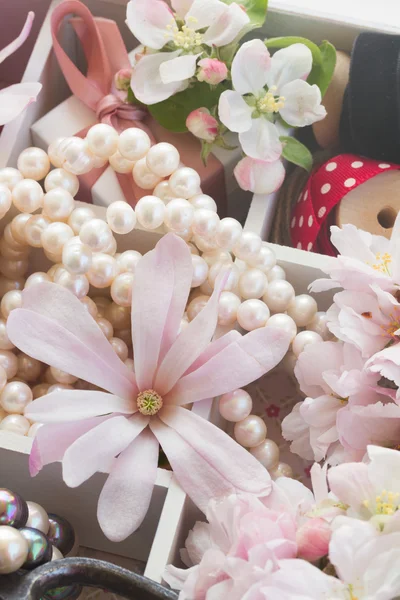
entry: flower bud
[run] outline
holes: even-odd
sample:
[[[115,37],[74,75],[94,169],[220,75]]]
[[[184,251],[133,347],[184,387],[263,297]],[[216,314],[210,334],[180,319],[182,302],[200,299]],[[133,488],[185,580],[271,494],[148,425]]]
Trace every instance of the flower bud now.
[[[205,58],[200,60],[198,64],[200,68],[196,78],[201,82],[205,82],[211,85],[216,85],[222,82],[227,78],[228,70],[225,64],[221,61],[217,59]]]
[[[209,143],[212,143],[216,138],[218,134],[218,122],[210,113],[208,109],[204,108],[200,108],[191,112],[187,118],[186,125],[189,131],[196,137]]]
[[[129,88],[132,75],[132,69],[126,68],[119,70],[115,75],[114,81],[116,89],[122,91],[127,91]]]
[[[328,522],[321,518],[312,518],[297,529],[296,539],[298,546],[298,557],[311,561],[315,561],[328,554],[331,535],[331,528]]]

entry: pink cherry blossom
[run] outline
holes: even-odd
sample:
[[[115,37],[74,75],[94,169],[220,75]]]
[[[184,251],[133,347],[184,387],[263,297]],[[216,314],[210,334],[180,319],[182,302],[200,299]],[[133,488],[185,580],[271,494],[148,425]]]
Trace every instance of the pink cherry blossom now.
[[[196,137],[209,143],[213,143],[218,135],[218,121],[211,115],[209,110],[203,107],[193,111],[187,116],[186,125],[189,131]]]
[[[228,74],[228,70],[225,63],[217,59],[207,58],[199,60],[198,65],[200,68],[197,74],[197,79],[201,82],[205,82],[211,85],[216,85],[220,83],[226,79]]]
[[[256,194],[263,194],[267,195],[279,189],[282,184],[285,177],[285,169],[281,160],[279,159],[272,162],[266,162],[261,160],[257,160],[247,156],[239,161],[234,170],[235,177],[239,185],[243,190],[252,192]]]
[[[327,521],[319,517],[317,517],[307,521],[298,529],[296,539],[298,546],[298,557],[311,561],[315,561],[328,554],[329,544],[331,536],[331,528]]]
[[[175,235],[167,234],[158,243],[155,249],[144,256],[137,265],[132,300],[132,328],[135,374],[119,359],[105,336],[79,300],[63,287],[47,282],[24,290],[22,308],[13,311],[7,322],[8,334],[14,345],[29,355],[108,391],[63,390],[43,396],[27,407],[26,416],[31,420],[43,423],[34,441],[30,459],[31,473],[35,474],[46,464],[62,460],[64,482],[71,487],[77,487],[99,470],[111,471],[99,497],[98,520],[105,534],[112,540],[123,540],[139,526],[147,512],[156,478],[159,446],[161,444],[179,482],[199,507],[205,509],[210,499],[241,491],[263,496],[271,491],[270,475],[254,457],[218,428],[181,406],[238,389],[260,377],[279,362],[288,350],[289,338],[284,332],[270,328],[259,329],[244,336],[233,330],[210,344],[218,319],[218,300],[224,284],[224,276],[218,280],[209,302],[180,334],[179,328],[191,286],[193,266],[187,244]]]

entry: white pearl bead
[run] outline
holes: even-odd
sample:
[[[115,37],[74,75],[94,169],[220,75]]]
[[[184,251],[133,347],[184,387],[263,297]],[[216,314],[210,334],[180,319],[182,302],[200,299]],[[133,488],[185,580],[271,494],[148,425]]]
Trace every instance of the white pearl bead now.
[[[116,201],[109,205],[106,212],[107,223],[113,232],[119,234],[126,234],[132,231],[136,224],[136,215],[134,210],[128,203],[121,201]]]
[[[114,331],[112,325],[107,319],[100,317],[96,320],[98,326],[99,326],[103,333],[107,338],[107,339],[111,339],[113,336]]]
[[[274,266],[268,270],[268,278],[269,282],[275,281],[278,280],[286,280],[286,274],[284,270],[281,266],[277,265]]]
[[[81,175],[87,173],[93,169],[94,158],[88,147],[86,140],[74,136],[72,137],[66,138],[59,143],[58,150],[59,154],[63,157],[64,161],[62,166],[67,171],[76,175]]]
[[[12,350],[14,347],[13,343],[9,339],[7,332],[6,321],[5,319],[0,319],[0,350]],[[0,367],[0,391],[4,387],[3,382],[3,373],[5,374],[4,368]]]
[[[83,224],[79,232],[79,236],[81,241],[92,249],[93,252],[99,252],[104,250],[110,243],[112,239],[112,233],[107,223],[101,219],[94,219]]]
[[[50,367],[50,370],[52,375],[56,382],[63,384],[71,384],[75,383],[79,379],[78,378],[61,370],[54,367]]]
[[[73,196],[66,190],[62,188],[54,188],[45,194],[43,200],[43,214],[53,221],[64,221],[68,219],[75,207],[75,202]]]
[[[250,415],[253,405],[251,396],[243,389],[238,389],[221,396],[219,402],[219,412],[223,418],[230,422],[237,422],[241,421]]]
[[[61,254],[64,246],[66,242],[74,236],[74,234],[72,230],[67,224],[59,222],[53,222],[42,232],[41,239],[43,248],[49,252],[53,254]]]
[[[32,392],[30,387],[27,384],[20,381],[15,381],[7,383],[7,384],[1,393],[0,398],[0,403],[3,409],[9,413],[16,414],[23,414],[26,406],[33,400]]]
[[[23,176],[17,169],[10,167],[7,167],[0,169],[0,183],[5,185],[12,191],[16,184],[23,180]]]
[[[295,291],[292,285],[285,280],[276,280],[269,283],[263,296],[263,300],[268,306],[271,311],[276,312],[282,312],[286,311],[289,305],[295,296]]]
[[[219,222],[216,234],[216,241],[219,247],[227,249],[232,249],[239,241],[241,237],[242,233],[242,227],[240,223],[235,219],[228,217],[226,217]]]
[[[276,257],[274,251],[268,246],[266,242],[262,242],[261,248],[258,253],[249,259],[248,264],[252,266],[260,269],[267,273],[276,265]]]
[[[199,251],[194,244],[189,242],[188,244],[187,244],[190,250],[191,254],[198,255],[200,255]]]
[[[13,352],[4,350],[0,352],[0,366],[5,370],[6,374],[8,380],[12,379],[16,375],[18,368],[18,361],[17,357]]]
[[[105,315],[115,329],[124,329],[131,326],[131,309],[128,307],[123,307],[118,305],[114,302],[112,302],[106,307]]]
[[[21,213],[14,217],[11,222],[4,229],[3,236],[8,245],[17,250],[23,250],[27,243],[25,236],[25,226],[27,222],[31,217],[31,215],[27,213]]]
[[[217,205],[213,198],[208,195],[200,193],[193,196],[189,198],[189,201],[195,209],[203,209],[210,210],[217,213]]]
[[[193,240],[194,243],[200,251],[204,252],[208,252],[219,249],[216,243],[215,238],[204,238],[194,233]]]
[[[136,162],[133,168],[132,172],[133,178],[136,184],[143,189],[148,190],[153,190],[156,185],[161,181],[161,178],[153,173],[147,166],[146,159],[144,158]]]
[[[52,384],[48,389],[48,393],[50,394],[54,392],[58,392],[57,393],[64,390],[70,390],[74,389],[73,386],[66,384]]]
[[[207,279],[199,288],[199,291],[204,295],[211,296],[213,292],[213,288],[210,285]]]
[[[234,247],[233,251],[237,258],[241,259],[247,262],[251,259],[258,254],[261,248],[261,238],[256,234],[250,231],[243,231],[240,239]]]
[[[135,206],[137,219],[141,226],[146,229],[152,230],[156,229],[162,225],[165,217],[166,206],[162,200],[154,196],[149,195],[141,198]]]
[[[212,288],[215,288],[216,279],[221,276],[225,273],[229,273],[226,281],[222,289],[226,291],[230,291],[236,288],[238,284],[239,278],[239,272],[235,264],[224,261],[218,261],[211,266],[209,270],[208,277],[208,281]]]
[[[118,149],[122,156],[131,161],[137,161],[145,157],[151,146],[151,141],[147,133],[141,129],[137,128],[128,128],[119,135]]]
[[[193,273],[191,286],[192,288],[197,287],[204,283],[207,278],[208,274],[208,266],[205,260],[199,256],[193,254],[191,255],[193,268]]]
[[[92,264],[92,258],[93,254],[90,247],[80,242],[80,238],[72,237],[64,246],[62,253],[62,262],[67,271],[74,274],[85,274],[90,268]]]
[[[293,319],[289,316],[281,313],[276,314],[271,316],[268,320],[266,326],[268,327],[272,327],[281,329],[289,334],[291,341],[294,339],[297,333],[297,328],[296,324]]]
[[[293,471],[291,467],[291,466],[286,463],[282,462],[279,462],[277,466],[271,470],[270,474],[273,480],[275,480],[279,478],[280,477],[286,477],[290,478],[293,477]]]
[[[85,275],[81,274],[74,274],[67,271],[63,271],[54,280],[54,282],[66,288],[78,298],[81,299],[86,296],[89,290],[89,283],[88,279]]]
[[[35,439],[38,429],[43,426],[43,423],[41,423],[37,422],[30,426],[27,436]],[[53,545],[53,551],[55,547]]]
[[[95,303],[89,296],[85,296],[85,297],[81,299],[81,302],[87,311],[94,319],[98,317],[98,312],[97,307]]]
[[[295,356],[298,357],[307,345],[317,343],[323,341],[321,336],[317,333],[312,331],[303,331],[298,333],[294,339],[292,343],[292,349]]]
[[[0,423],[0,430],[2,430],[18,434],[24,436],[28,433],[30,426],[30,422],[23,415],[15,414],[10,414],[3,419]]]
[[[41,374],[42,370],[42,363],[39,361],[23,353],[20,353],[17,358],[18,364],[17,378],[31,383],[37,381]]]
[[[62,167],[63,161],[63,157],[59,150],[61,142],[66,138],[60,137],[54,140],[48,147],[47,154],[51,162],[54,167],[58,168]]]
[[[49,520],[48,515],[44,508],[40,505],[34,502],[27,501],[28,509],[28,519],[26,525],[27,527],[31,527],[40,531],[46,535],[49,529]]]
[[[240,275],[238,287],[241,297],[245,299],[261,298],[267,283],[268,283],[267,276],[260,269],[253,268],[245,271]]]
[[[122,156],[118,151],[109,157],[109,161],[110,165],[114,170],[114,171],[118,173],[123,174],[131,173],[135,165],[135,161],[130,161]]]
[[[40,184],[32,179],[24,179],[24,180],[16,184],[12,192],[12,197],[14,205],[20,212],[31,213],[39,209],[42,205],[44,194]]]
[[[179,231],[174,230],[169,228],[170,227],[165,226],[167,232],[172,232],[186,242],[187,242],[191,241],[193,237],[193,233],[191,229],[192,228],[189,228]]]
[[[95,218],[95,213],[91,208],[87,207],[80,207],[73,210],[73,211],[68,219],[68,224],[72,229],[75,235],[78,235],[82,226],[86,223],[90,221]]]
[[[172,191],[177,197],[187,199],[191,198],[199,193],[201,182],[200,176],[194,169],[187,167],[181,167],[172,174],[169,179],[169,184]]]
[[[180,161],[180,156],[178,150],[171,144],[163,142],[154,145],[148,150],[146,158],[147,167],[156,175],[160,177],[168,177],[179,167]]]
[[[236,322],[237,316],[237,312],[241,304],[240,298],[235,294],[229,291],[223,291],[220,296],[219,300],[218,309],[218,324],[222,326],[231,325]]]
[[[117,274],[117,268],[115,259],[107,254],[101,253],[96,253],[93,255],[92,266],[86,275],[90,284],[97,288],[104,288],[110,286]]]
[[[104,159],[93,155],[93,168],[95,169],[105,167],[109,161],[107,160],[109,159]]]
[[[137,264],[142,257],[140,253],[134,250],[129,250],[120,254],[118,258],[116,259],[117,263],[117,268],[119,273],[130,272],[134,273],[136,268]]]
[[[24,259],[11,260],[0,257],[0,272],[5,276],[10,279],[23,276],[26,272],[29,266],[28,260]]]
[[[119,338],[124,341],[126,345],[130,348],[132,347],[132,332],[130,327],[129,327],[125,329],[120,329],[116,331],[115,335]]]
[[[249,416],[235,424],[234,429],[234,437],[239,444],[247,448],[252,448],[260,444],[266,439],[267,429],[265,422],[259,417],[255,415],[249,415]]]
[[[312,320],[307,324],[307,330],[316,332],[321,336],[324,341],[332,339],[333,335],[328,328],[328,320],[326,312],[320,312],[316,313]]]
[[[110,292],[113,300],[118,305],[127,307],[131,306],[132,300],[132,291],[134,279],[134,274],[130,272],[124,272],[116,276],[112,283]]]
[[[0,218],[3,218],[10,208],[12,203],[12,194],[9,188],[4,184],[0,184]]]
[[[238,309],[237,314],[237,320],[240,326],[247,331],[252,331],[266,325],[268,319],[270,314],[268,307],[261,300],[255,299],[249,299],[242,303]]]
[[[56,188],[61,188],[67,191],[74,197],[77,193],[79,189],[79,180],[77,176],[61,168],[58,168],[51,171],[47,176],[44,183],[45,192],[49,192]]]
[[[304,327],[308,325],[314,317],[318,309],[315,299],[310,296],[306,294],[302,294],[297,296],[292,300],[287,309],[287,314],[292,317],[298,327]]]
[[[118,132],[111,126],[103,123],[99,123],[90,128],[86,135],[86,139],[89,149],[95,156],[103,159],[107,159],[117,151],[119,140]]]
[[[201,295],[196,297],[188,304],[187,309],[187,314],[189,321],[192,321],[206,305],[210,297],[205,295]]]
[[[197,209],[194,214],[192,229],[194,233],[205,238],[210,238],[215,235],[218,228],[219,222],[219,218],[217,214],[209,210],[205,209]]]
[[[268,470],[274,469],[278,465],[280,453],[277,444],[273,440],[269,439],[265,439],[262,443],[250,449],[250,453]]]
[[[161,182],[157,184],[153,191],[153,195],[156,196],[162,200],[166,205],[170,201],[175,198],[169,186],[169,182],[167,181],[161,181]]]
[[[210,266],[216,262],[227,262],[232,263],[232,255],[226,250],[217,249],[207,252],[202,253],[202,257],[207,263]]]
[[[165,225],[172,231],[177,232],[182,232],[189,228],[192,224],[194,218],[195,210],[187,200],[181,199],[172,199],[166,206],[164,220]]]
[[[112,337],[109,341],[118,357],[123,361],[125,361],[128,357],[128,355],[129,351],[127,346],[123,340],[115,337]]]
[[[22,294],[20,290],[9,290],[3,297],[0,304],[3,317],[7,319],[11,311],[22,306]]]
[[[50,225],[51,221],[46,217],[41,214],[31,216],[25,225],[25,237],[26,241],[30,246],[38,248],[42,247],[42,235],[45,230]]]
[[[23,535],[16,529],[10,526],[5,525],[1,527],[0,534],[0,575],[4,575],[16,572],[20,569],[27,559],[29,550],[29,546],[27,541]]]
[[[20,171],[24,178],[39,181],[45,178],[50,169],[50,161],[46,152],[39,148],[35,147],[30,147],[22,151],[18,158],[17,165],[19,171]]]

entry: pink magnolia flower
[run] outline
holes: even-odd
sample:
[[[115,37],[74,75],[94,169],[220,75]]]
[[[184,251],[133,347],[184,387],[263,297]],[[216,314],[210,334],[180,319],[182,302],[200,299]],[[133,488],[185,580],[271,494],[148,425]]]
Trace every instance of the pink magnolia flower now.
[[[270,493],[271,482],[267,471],[245,450],[219,429],[181,406],[240,388],[261,376],[281,360],[290,344],[287,335],[271,328],[260,329],[243,336],[234,330],[210,344],[217,322],[219,297],[224,284],[224,277],[217,282],[209,302],[179,335],[179,328],[192,282],[192,264],[188,247],[183,240],[170,233],[161,239],[154,250],[146,254],[137,265],[132,302],[132,328],[135,374],[118,358],[105,336],[78,299],[60,285],[43,283],[23,291],[23,308],[14,310],[7,323],[8,335],[15,345],[29,355],[110,392],[69,390],[51,393],[30,404],[25,413],[30,420],[46,423],[37,432],[30,458],[30,469],[34,475],[46,464],[61,460],[64,480],[70,487],[77,487],[99,470],[111,470],[100,496],[98,507],[98,520],[105,534],[113,541],[123,540],[140,525],[148,509],[157,472],[158,452],[160,442],[181,485],[199,507],[205,509],[209,499],[240,491],[262,495]]]
[[[226,64],[218,59],[205,58],[200,60],[198,64],[200,68],[197,74],[197,79],[201,82],[205,82],[211,85],[216,85],[220,83],[226,79],[228,74],[228,70]]]
[[[218,134],[218,121],[212,116],[207,108],[200,108],[191,112],[188,116],[186,121],[186,125],[189,131],[196,137],[210,143],[214,142]]]
[[[256,160],[246,156],[237,164],[234,170],[235,177],[239,185],[243,190],[252,192],[256,194],[269,194],[279,189],[282,184],[285,177],[285,169],[281,160],[277,160],[273,162],[267,162],[260,160]]]
[[[24,111],[27,106],[35,100],[42,87],[41,83],[19,83],[0,90],[0,125],[3,125],[11,121]],[[0,51],[0,64],[18,49],[25,41],[30,33],[34,16],[34,12],[29,12],[24,26],[19,36],[7,46]]]

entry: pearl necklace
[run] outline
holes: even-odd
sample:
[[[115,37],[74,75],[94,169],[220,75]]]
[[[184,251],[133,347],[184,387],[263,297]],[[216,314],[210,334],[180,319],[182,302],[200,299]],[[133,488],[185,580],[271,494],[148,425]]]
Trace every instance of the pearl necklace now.
[[[185,327],[200,311],[208,301],[219,273],[230,270],[219,304],[218,324],[223,327],[239,326],[247,332],[266,326],[278,327],[290,333],[293,347],[284,361],[291,366],[306,345],[329,338],[325,313],[319,313],[314,299],[306,294],[296,295],[273,251],[256,233],[244,230],[238,221],[229,217],[219,219],[216,202],[201,191],[199,174],[193,169],[181,165],[179,151],[169,143],[159,143],[152,146],[149,136],[139,128],[129,128],[120,134],[108,124],[96,124],[88,131],[85,140],[77,137],[61,138],[50,145],[47,153],[39,148],[28,148],[19,155],[17,167],[0,169],[0,218],[4,217],[12,205],[20,212],[5,228],[0,241],[1,300],[0,339],[0,405],[3,412],[0,428],[34,436],[40,424],[30,425],[23,413],[25,406],[33,399],[56,389],[79,387],[86,390],[89,385],[51,366],[44,371],[40,363],[22,353],[16,356],[6,333],[6,320],[11,310],[21,305],[21,289],[42,281],[53,281],[67,288],[84,303],[89,313],[97,322],[121,359],[133,368],[130,352],[130,309],[135,268],[142,255],[133,249],[118,254],[114,234],[127,235],[138,225],[146,231],[173,232],[187,242],[192,252],[193,272],[192,289],[181,328]],[[78,176],[107,163],[118,173],[131,173],[135,183],[150,193],[138,201],[134,210],[129,204],[119,201],[108,205],[105,221],[96,217],[91,207],[75,207],[74,197],[79,189]],[[235,423],[234,436],[239,443],[248,448],[262,462],[271,463],[267,456],[279,457],[271,439],[266,441],[266,427],[261,418],[251,414],[252,402],[246,391],[238,390],[221,399],[220,408],[222,416]],[[25,280],[31,248],[41,248],[53,265],[47,272],[35,272]],[[109,289],[111,297],[88,297],[89,288]]]

